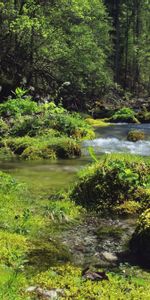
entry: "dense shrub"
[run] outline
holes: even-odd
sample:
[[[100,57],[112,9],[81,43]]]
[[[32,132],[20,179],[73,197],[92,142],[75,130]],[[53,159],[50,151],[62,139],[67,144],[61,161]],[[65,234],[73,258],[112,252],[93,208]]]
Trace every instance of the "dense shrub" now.
[[[91,131],[91,126],[83,119],[81,118],[79,114],[65,114],[59,115],[59,114],[55,116],[55,124],[53,125],[55,129],[69,136],[80,139],[84,137],[93,138],[94,136],[94,134],[92,130]]]
[[[38,116],[31,116],[27,115],[29,116],[21,116],[17,118],[12,122],[10,130],[10,135],[17,136],[21,137],[26,135],[31,136],[36,136],[38,133],[43,124],[42,119]]]
[[[38,107],[37,103],[33,101],[32,100],[31,96],[26,96],[24,95],[28,92],[25,90],[20,89],[22,88],[17,88],[15,91],[15,96],[12,100],[12,98],[10,98],[5,102],[0,104],[0,116],[11,116],[15,117],[18,115],[30,115],[38,111],[39,110]]]
[[[60,105],[58,106],[53,102],[42,104],[38,104],[32,100],[32,96],[26,96],[27,91],[17,88],[15,92],[15,96],[13,99],[9,99],[5,102],[0,105],[0,116],[7,117],[8,125],[1,118],[0,127],[0,131],[9,134],[13,136],[23,136],[27,135],[31,136],[35,136],[39,135],[41,131],[48,129],[53,129],[58,131],[64,135],[78,139],[81,139],[85,137],[92,138],[94,137],[94,133],[91,126],[77,113],[70,113]]]
[[[133,130],[129,131],[129,132],[127,136],[127,140],[130,141],[135,142],[140,140],[144,140],[145,138],[145,133],[143,131],[137,130]]]
[[[140,217],[138,222],[137,227],[130,243],[131,249],[133,253],[137,255],[140,260],[145,263],[147,267],[150,267],[150,209],[147,209],[146,211],[142,213]]]
[[[80,145],[76,142],[87,137],[89,139],[95,136],[91,126],[78,114],[72,114],[67,111],[60,105],[58,106],[53,102],[38,105],[36,102],[32,101],[32,97],[24,95],[28,92],[18,88],[16,90],[14,99],[9,99],[4,103],[0,104],[0,115],[4,115],[4,119],[0,119],[0,131],[2,139],[0,141],[0,155],[3,159],[5,155],[10,158],[15,156],[20,158],[33,160],[40,159],[72,158],[80,156],[81,152]],[[7,124],[5,121],[5,117],[7,117]]]
[[[133,110],[129,108],[125,107],[121,109],[116,112],[110,119],[110,121],[115,122],[123,122],[134,123],[138,123],[138,121]]]
[[[128,200],[132,200],[134,196],[135,192],[139,186],[145,186],[149,181],[149,174],[150,166],[144,162],[138,161],[132,161],[115,159],[111,159],[112,156],[106,156],[106,159],[100,161],[86,168],[81,174],[77,183],[74,187],[71,193],[71,197],[79,203],[87,207],[91,208],[95,208],[100,210],[105,209],[110,209],[114,206],[122,204]]]

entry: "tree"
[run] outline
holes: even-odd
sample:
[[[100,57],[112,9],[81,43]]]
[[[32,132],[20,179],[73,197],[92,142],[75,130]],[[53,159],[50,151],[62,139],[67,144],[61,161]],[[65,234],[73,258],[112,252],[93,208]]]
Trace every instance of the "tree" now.
[[[144,92],[144,90],[149,90],[149,74],[148,70],[150,66],[149,52],[150,44],[149,34],[150,24],[150,4],[148,0],[144,1],[145,0],[118,0],[120,1],[112,0],[114,1],[105,0],[109,13],[112,17],[114,29],[113,34],[113,39],[115,48],[114,55],[114,80],[125,88],[133,92],[138,95]]]
[[[77,103],[77,99],[86,99],[90,97],[96,97],[111,83],[111,70],[109,66],[109,57],[111,49],[111,42],[109,34],[110,27],[108,24],[108,16],[102,1],[96,0],[71,0],[42,1],[32,0],[20,0],[12,1],[0,1],[1,32],[0,36],[1,48],[1,55],[0,59],[1,71],[2,85],[6,85],[6,87],[14,88],[24,82],[28,86],[33,86],[40,94],[49,93],[53,98],[56,94],[56,91],[66,82],[70,81],[69,91],[73,95],[70,99],[72,102],[72,97]],[[62,94],[65,92],[62,88]]]

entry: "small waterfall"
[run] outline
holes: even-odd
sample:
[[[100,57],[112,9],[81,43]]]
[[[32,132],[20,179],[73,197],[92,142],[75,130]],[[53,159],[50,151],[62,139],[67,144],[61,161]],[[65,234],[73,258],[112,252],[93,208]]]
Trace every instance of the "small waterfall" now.
[[[93,147],[96,154],[105,153],[112,153],[116,152],[121,153],[129,153],[141,155],[145,156],[149,156],[150,154],[150,141],[144,141],[130,142],[125,140],[121,140],[113,137],[114,138],[99,138],[92,140],[84,141],[83,146],[83,153],[87,155],[88,147],[91,146]]]

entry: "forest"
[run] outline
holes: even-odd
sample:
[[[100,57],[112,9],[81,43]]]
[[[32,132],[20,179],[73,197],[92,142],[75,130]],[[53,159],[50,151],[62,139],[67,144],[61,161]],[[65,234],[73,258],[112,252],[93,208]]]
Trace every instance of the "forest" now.
[[[150,0],[0,0],[0,184],[0,300],[7,300],[150,300],[150,123]]]
[[[114,95],[123,95],[125,91],[130,94],[139,97],[148,96],[150,83],[149,71],[150,65],[150,36],[149,38],[150,24],[149,18],[150,10],[150,5],[149,0],[124,0],[126,1],[118,0],[109,1],[96,0],[92,1],[88,0],[61,0],[55,1],[12,0],[8,1],[0,1],[0,41],[1,45],[0,58],[1,102],[19,86],[30,88],[37,101],[40,97],[45,98],[54,99],[57,103],[61,97],[64,105],[73,109],[80,110],[85,110],[89,103],[99,100],[110,93],[110,98]]]

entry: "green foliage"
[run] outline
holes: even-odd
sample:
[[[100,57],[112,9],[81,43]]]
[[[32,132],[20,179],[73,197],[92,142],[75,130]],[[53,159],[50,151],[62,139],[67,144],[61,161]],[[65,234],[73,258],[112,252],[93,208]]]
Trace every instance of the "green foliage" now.
[[[58,114],[54,116],[54,125],[53,125],[55,129],[69,136],[77,139],[86,138],[92,138],[94,137],[94,133],[91,129],[91,125],[90,127],[87,122],[82,118],[81,118],[79,114],[75,113],[73,114]]]
[[[18,183],[16,180],[9,175],[4,173],[0,171],[0,192],[7,193],[11,194],[15,192],[24,192],[25,190],[25,185],[23,184]]]
[[[15,271],[11,268],[3,265],[0,265],[0,272],[1,276],[0,281],[0,298],[3,300],[21,300],[21,299],[25,300],[29,300],[29,297],[23,293],[22,292],[25,287],[27,283],[27,281],[25,277],[21,272]]]
[[[115,122],[123,122],[134,123],[138,123],[138,120],[136,119],[134,111],[132,109],[125,107],[121,109],[116,112],[110,119],[110,121]]]
[[[140,140],[144,140],[145,138],[145,133],[143,131],[137,130],[133,130],[129,131],[129,132],[127,136],[127,140],[130,141],[135,142]]]
[[[68,264],[63,266],[52,268],[47,271],[40,274],[35,277],[33,281],[33,284],[49,289],[54,288],[58,288],[63,289],[64,295],[59,296],[59,299],[71,299],[73,298],[79,300],[90,300],[94,299],[97,300],[101,299],[103,300],[110,299],[114,299],[118,300],[123,299],[123,300],[128,299],[130,300],[135,299],[142,299],[149,300],[149,286],[148,273],[146,279],[142,279],[142,275],[138,277],[135,275],[126,274],[126,271],[120,275],[116,275],[113,273],[108,272],[109,281],[105,280],[101,282],[86,280],[82,277],[80,268]]]
[[[41,111],[42,112],[38,115],[26,116],[21,116],[16,119],[13,120],[9,131],[11,135],[18,136],[22,136],[26,135],[33,136],[39,135],[41,132],[43,135],[43,131],[48,131],[46,130],[51,129],[56,130],[57,134],[61,134],[78,139],[87,138],[92,138],[94,137],[94,133],[90,125],[88,125],[86,121],[77,114],[70,114],[67,112],[62,112],[62,114],[59,110],[59,107],[55,106],[55,109],[51,110],[52,111],[43,110],[43,104],[39,107]],[[58,108],[58,112],[53,112]],[[53,104],[52,102],[48,104]]]
[[[4,108],[5,114],[8,110],[6,108],[10,101],[14,104],[14,110],[9,109],[11,118],[7,118],[8,126],[1,118],[1,131],[6,134],[7,139],[1,139],[0,146],[0,153],[3,158],[7,153],[9,157],[18,156],[24,159],[31,159],[29,160],[43,159],[70,158],[80,156],[81,150],[77,141],[79,141],[85,138],[93,138],[95,135],[90,125],[78,114],[72,114],[65,110],[61,105],[57,106],[52,102],[39,105],[39,106],[29,98],[17,100],[9,100],[3,104],[0,104],[1,108]],[[24,91],[18,88],[17,97],[22,97],[26,91]],[[20,106],[20,101],[23,103],[33,103],[37,106]],[[38,111],[38,115],[34,113]]]
[[[73,101],[76,106],[76,99],[80,98],[83,104],[85,95],[89,98],[89,94],[92,94],[94,89],[97,94],[111,84],[112,75],[109,67],[108,58],[111,47],[111,40],[109,37],[109,31],[108,16],[103,1],[95,0],[94,5],[89,0],[72,1],[71,6],[68,0],[63,1],[59,0],[52,3],[48,2],[37,3],[35,0],[30,0],[26,2],[17,2],[13,5],[12,1],[10,0],[5,3],[1,1],[2,9],[0,10],[1,16],[1,31],[0,40],[5,39],[5,43],[1,42],[1,51],[5,56],[5,62],[1,63],[1,76],[5,85],[10,84],[11,88],[22,82],[31,85],[44,94],[50,93],[53,98],[57,99],[63,91],[67,97],[64,100],[68,106],[72,104],[72,96],[69,95],[68,88],[73,96]],[[71,82],[67,89],[67,82]],[[0,62],[3,56],[1,56]]]
[[[57,223],[59,222],[64,223],[72,221],[80,217],[82,211],[80,206],[75,205],[75,203],[67,199],[61,199],[63,200],[59,200],[55,201],[53,200],[48,203],[45,207],[46,215],[53,221]]]
[[[38,105],[38,114],[35,114],[34,107],[30,106],[30,113],[26,111],[27,106],[21,108],[17,99],[16,98],[15,109],[15,113],[8,121],[8,125],[5,132],[6,136],[11,136],[6,139],[2,139],[0,145],[0,153],[3,157],[7,152],[9,156],[18,156],[24,159],[31,159],[29,160],[43,159],[70,158],[80,156],[81,152],[80,147],[77,141],[86,138],[91,138],[95,136],[91,126],[78,114],[72,114],[66,111],[61,105],[57,106],[52,102],[45,104]],[[18,89],[17,96],[22,97],[26,91]],[[4,108],[7,103],[14,100],[9,100],[0,106]],[[25,99],[19,100],[23,102],[25,101],[33,103],[33,101]],[[2,126],[6,125],[2,120]]]
[[[0,231],[0,261],[4,264],[13,267],[14,269],[19,267],[22,264],[28,249],[28,246],[26,238],[20,235],[13,233],[14,234],[3,231]]]
[[[6,135],[7,135],[9,128],[8,124],[1,118],[0,121],[0,137],[2,137]]]
[[[93,164],[85,169],[81,174],[78,181],[73,188],[71,194],[71,198],[77,202],[88,208],[93,208],[101,210],[111,210],[116,206],[124,203],[129,200],[133,200],[135,192],[140,186],[145,187],[149,182],[149,173],[150,167],[148,163],[143,162],[139,160],[128,161],[128,157],[123,159],[115,158],[111,155],[105,157],[97,163]]]
[[[90,156],[93,160],[94,162],[98,162],[98,160],[95,154],[93,147],[88,147],[88,149]]]
[[[32,101],[31,97],[29,96],[23,97],[26,92],[27,91],[22,90],[19,88],[17,88],[15,92],[15,98],[11,99],[11,98],[9,99],[5,102],[1,104],[0,105],[0,116],[12,116],[16,117],[18,115],[29,115],[34,113],[38,111],[38,106],[36,102]]]

